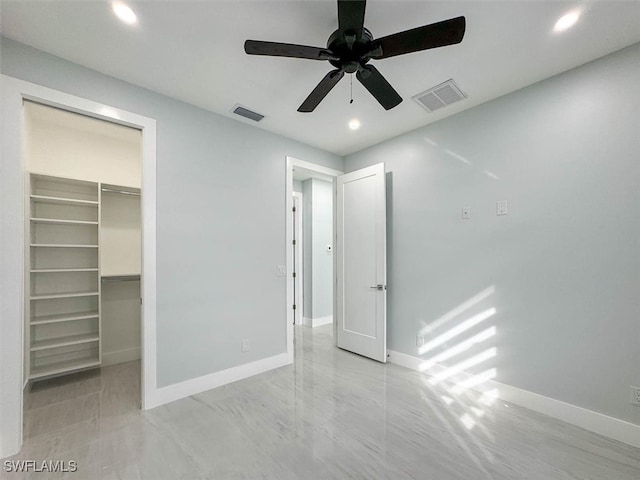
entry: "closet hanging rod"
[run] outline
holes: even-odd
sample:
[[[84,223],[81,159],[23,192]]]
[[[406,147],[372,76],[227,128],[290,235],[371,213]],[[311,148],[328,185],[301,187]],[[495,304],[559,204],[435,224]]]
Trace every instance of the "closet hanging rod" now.
[[[102,192],[116,193],[121,194],[137,196],[140,196],[141,194],[137,192],[132,192],[128,191],[118,190],[106,188],[101,188]]]
[[[117,282],[136,281],[140,281],[140,275],[129,275],[125,276],[123,275],[124,276],[102,277],[101,280],[103,282]]]

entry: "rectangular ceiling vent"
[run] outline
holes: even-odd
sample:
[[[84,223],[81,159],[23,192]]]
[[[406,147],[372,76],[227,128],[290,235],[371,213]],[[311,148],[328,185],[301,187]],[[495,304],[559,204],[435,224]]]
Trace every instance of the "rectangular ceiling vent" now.
[[[261,121],[265,116],[256,112],[250,110],[238,104],[236,104],[231,112],[256,122]]]
[[[466,98],[467,96],[456,84],[453,79],[450,79],[445,82],[412,97],[416,102],[429,111],[432,112]]]

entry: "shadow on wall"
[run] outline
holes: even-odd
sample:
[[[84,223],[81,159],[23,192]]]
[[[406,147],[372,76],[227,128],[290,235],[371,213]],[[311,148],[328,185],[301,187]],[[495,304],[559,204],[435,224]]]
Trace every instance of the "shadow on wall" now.
[[[495,342],[497,327],[493,321],[497,311],[491,304],[496,288],[492,285],[466,300],[437,319],[424,326],[417,335],[426,341],[417,351],[424,360],[419,370],[426,374],[423,381],[431,394],[423,394],[422,398],[447,429],[451,432],[459,445],[481,470],[488,474],[472,448],[473,444],[491,462],[495,461],[494,454],[470,431],[475,430],[483,433],[492,443],[494,439],[491,431],[483,424],[494,419],[489,408],[499,397],[499,391],[490,384],[497,375],[495,362],[498,352]]]

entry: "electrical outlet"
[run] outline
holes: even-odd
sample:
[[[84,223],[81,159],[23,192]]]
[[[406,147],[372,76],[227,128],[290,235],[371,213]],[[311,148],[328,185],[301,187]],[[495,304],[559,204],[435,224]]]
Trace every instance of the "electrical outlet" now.
[[[630,387],[631,391],[631,404],[635,405],[640,406],[640,387],[636,387],[632,386]]]
[[[507,200],[501,200],[503,201],[498,201],[496,204],[496,215],[500,216],[501,215],[507,215],[508,213],[508,207]]]
[[[424,346],[424,336],[416,336],[416,345],[417,347],[421,347]]]
[[[245,339],[241,340],[241,351],[244,352],[249,352],[250,350],[250,343],[249,339]]]
[[[470,219],[470,207],[462,207],[462,219]]]

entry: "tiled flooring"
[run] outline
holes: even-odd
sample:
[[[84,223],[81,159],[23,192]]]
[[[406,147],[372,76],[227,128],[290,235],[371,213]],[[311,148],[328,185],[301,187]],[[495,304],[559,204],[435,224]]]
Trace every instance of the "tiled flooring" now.
[[[144,412],[139,411],[139,363],[133,362],[37,384],[25,398],[25,443],[20,454],[7,460],[29,459],[76,460],[78,471],[65,477],[72,479],[278,479],[327,479],[540,480],[640,480],[640,450],[605,438],[500,401],[484,406],[473,393],[445,400],[443,386],[430,386],[421,374],[389,364],[385,365],[334,348],[330,326],[316,328],[296,327],[296,364]],[[1,472],[1,479],[60,478],[46,473],[18,474]]]

